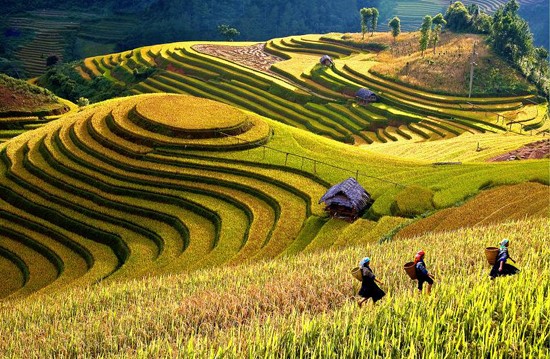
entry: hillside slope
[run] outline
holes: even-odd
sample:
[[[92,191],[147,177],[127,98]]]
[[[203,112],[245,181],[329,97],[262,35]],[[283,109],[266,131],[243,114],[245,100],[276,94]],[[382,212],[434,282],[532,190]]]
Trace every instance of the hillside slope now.
[[[143,276],[176,273],[224,264],[251,262],[304,251],[309,252],[378,240],[405,220],[400,217],[420,215],[424,210],[445,208],[477,193],[486,186],[534,181],[549,184],[547,160],[517,161],[513,163],[471,164],[460,166],[432,166],[429,162],[404,160],[384,155],[378,155],[291,127],[218,102],[183,95],[151,94],[112,100],[92,106],[0,144],[0,233],[1,269],[14,278],[2,295],[12,299],[38,292],[48,293],[105,280],[126,280]],[[365,217],[352,224],[326,218],[319,200],[328,187],[351,176],[355,176],[376,200]]]
[[[26,83],[25,81],[19,80],[0,74],[0,142],[4,142],[31,129],[41,126],[51,120],[57,118],[63,114],[76,107],[68,101],[59,98],[49,91],[43,88]]]
[[[223,266],[190,274],[150,278],[124,283],[118,282],[71,290],[58,295],[38,297],[23,301],[0,304],[2,340],[0,350],[8,356],[47,356],[53,353],[60,356],[199,357],[276,357],[295,358],[310,356],[321,358],[350,357],[480,357],[491,353],[491,357],[547,357],[550,353],[550,343],[548,338],[550,305],[547,299],[550,286],[549,248],[547,244],[547,220],[523,220],[492,226],[426,235],[389,242],[276,259],[272,261],[234,267]],[[371,257],[373,270],[388,295],[373,307],[371,302],[361,311],[353,298],[360,284],[348,273],[364,255]],[[521,271],[518,275],[489,281],[489,267],[483,253],[484,247],[496,245],[504,237],[510,238],[510,252]],[[421,248],[425,250],[427,266],[436,277],[431,296],[417,296],[416,285],[403,271],[403,266]]]
[[[362,45],[342,39],[342,33],[328,36],[318,35],[295,36],[271,40],[264,44],[229,42],[225,43],[181,42],[144,47],[125,52],[89,58],[70,67],[56,68],[39,79],[39,83],[70,99],[76,99],[83,93],[92,91],[100,98],[129,93],[136,94],[162,92],[188,94],[224,102],[293,126],[346,143],[364,144],[405,141],[416,142],[446,139],[465,134],[515,132],[525,134],[539,135],[547,129],[548,118],[545,114],[545,100],[536,96],[534,89],[507,67],[512,77],[508,83],[508,92],[498,94],[496,82],[488,82],[486,87],[471,98],[463,94],[442,94],[381,75],[372,69],[389,62],[399,64],[401,57],[393,58],[389,51],[373,52],[361,50]],[[379,96],[379,102],[364,105],[355,99],[356,92],[363,87],[369,88]],[[325,67],[318,63],[323,53],[333,56],[335,67]],[[68,92],[57,84],[60,78],[78,83]],[[388,35],[375,36],[376,40],[390,41]],[[384,47],[384,43],[368,42],[369,46]],[[444,90],[452,87],[452,82],[445,82]],[[477,39],[465,36],[466,43]],[[419,56],[416,50],[411,56]]]

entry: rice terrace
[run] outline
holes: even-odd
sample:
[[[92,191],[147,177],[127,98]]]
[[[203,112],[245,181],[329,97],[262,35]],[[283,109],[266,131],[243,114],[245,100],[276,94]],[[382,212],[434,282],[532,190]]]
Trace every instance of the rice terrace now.
[[[140,32],[138,9],[160,12],[178,8],[174,2],[133,2],[134,11],[106,0],[104,13],[92,6],[88,16],[80,7],[54,8],[36,0],[24,11],[16,4],[0,25],[9,40],[0,50],[0,354],[1,358],[550,358],[550,142],[548,49],[537,45],[518,8],[542,6],[535,0],[440,2],[436,0],[351,2],[356,24],[340,31],[337,11],[333,30],[321,27],[317,33],[294,33],[295,20],[286,22],[288,33],[263,39],[241,20],[230,22],[221,11],[216,33],[205,30],[204,40],[182,36],[181,42]],[[259,5],[226,0],[226,12]],[[319,0],[310,4],[311,16],[330,8]],[[209,27],[209,5],[204,4],[204,30]],[[158,41],[128,48],[141,37]],[[379,298],[367,293],[374,285],[383,291]],[[69,43],[82,50],[65,52]],[[69,62],[77,53],[92,54]]]

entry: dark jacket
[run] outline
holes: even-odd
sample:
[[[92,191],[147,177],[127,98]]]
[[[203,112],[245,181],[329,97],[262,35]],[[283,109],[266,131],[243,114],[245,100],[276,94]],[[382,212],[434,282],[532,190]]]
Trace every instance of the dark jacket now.
[[[425,265],[425,264],[424,260],[419,260],[421,261],[417,262],[415,266],[417,277],[427,277],[429,272],[428,271]]]
[[[362,285],[360,290],[358,294],[362,297],[367,298],[372,298],[374,302],[378,301],[380,299],[385,296],[385,292],[379,287],[375,281],[376,277],[368,265],[366,265],[361,268],[362,274]]]

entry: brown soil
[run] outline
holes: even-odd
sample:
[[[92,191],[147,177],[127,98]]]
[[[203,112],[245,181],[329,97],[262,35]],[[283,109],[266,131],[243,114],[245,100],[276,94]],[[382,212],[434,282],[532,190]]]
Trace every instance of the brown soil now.
[[[64,105],[56,101],[53,101],[47,96],[19,91],[15,91],[9,88],[0,85],[0,115],[3,114],[9,115],[14,114],[16,115],[42,113],[40,114],[60,114],[67,111]]]
[[[550,139],[545,139],[539,141],[528,144],[518,149],[499,156],[493,158],[489,160],[490,162],[503,161],[521,160],[528,159],[535,159],[550,158]]]
[[[259,71],[271,73],[270,70],[271,65],[284,60],[278,57],[265,52],[265,43],[259,43],[251,46],[238,46],[216,45],[197,45],[193,46],[193,49],[199,52],[226,59],[233,62],[252,68]]]

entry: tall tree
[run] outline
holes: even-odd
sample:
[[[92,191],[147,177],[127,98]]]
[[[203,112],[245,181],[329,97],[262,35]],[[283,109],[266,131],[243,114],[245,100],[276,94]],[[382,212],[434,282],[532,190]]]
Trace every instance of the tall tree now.
[[[471,16],[466,8],[462,2],[456,1],[448,7],[444,18],[447,22],[447,26],[451,31],[458,32],[464,32],[469,30],[471,25]]]
[[[360,11],[361,23],[362,39],[364,39],[365,33],[369,31],[370,19],[372,16],[372,9],[370,8],[362,8]]]
[[[509,6],[509,3],[516,3],[515,0],[511,0],[505,7],[497,10],[493,17],[493,27],[489,39],[495,51],[514,63],[519,65],[520,61],[531,54],[534,48],[533,43],[533,38],[528,25],[517,13],[517,9],[513,4]]]
[[[377,24],[378,22],[379,12],[376,7],[375,9],[374,7],[370,9],[372,14],[371,17],[371,29],[372,31],[371,36],[373,35],[374,31],[376,31]]]
[[[433,23],[434,27],[432,31],[431,42],[433,46],[433,54],[435,54],[436,50],[436,46],[439,40],[439,36],[441,32],[443,26],[447,23],[441,13],[438,13],[432,20],[432,25]]]
[[[504,12],[511,15],[517,15],[517,13],[519,9],[519,3],[515,0],[511,0],[507,2],[504,7]]]
[[[428,15],[426,15],[423,20],[420,31],[421,35],[419,40],[421,53],[422,57],[424,56],[424,52],[427,48],[429,43],[431,33],[432,23],[432,17]]]
[[[400,19],[396,16],[390,20],[388,24],[391,29],[391,33],[394,39],[394,42],[396,42],[397,37],[400,33],[401,32],[400,25]]]
[[[236,36],[240,35],[240,33],[237,29],[225,24],[220,24],[222,25],[218,25],[217,30],[227,41],[233,41]]]
[[[548,62],[549,52],[546,48],[542,47],[539,47],[535,48],[535,55],[536,61],[538,65],[539,71],[540,76],[543,76],[548,70],[549,65]]]

